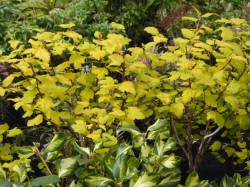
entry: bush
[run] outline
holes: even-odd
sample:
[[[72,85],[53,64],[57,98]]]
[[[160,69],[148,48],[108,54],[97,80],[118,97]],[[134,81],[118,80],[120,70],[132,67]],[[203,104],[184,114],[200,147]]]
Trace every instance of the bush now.
[[[131,186],[144,182],[151,186],[164,186],[166,181],[173,181],[173,185],[179,183],[178,157],[172,154],[176,149],[174,145],[176,142],[185,155],[182,159],[187,159],[189,166],[188,172],[192,175],[187,180],[187,187],[191,179],[204,186],[208,185],[208,181],[199,182],[196,174],[205,152],[209,149],[216,153],[222,150],[238,164],[243,164],[246,170],[250,170],[249,151],[243,135],[249,128],[249,100],[249,78],[249,26],[246,20],[237,18],[227,19],[222,18],[217,20],[218,25],[215,31],[201,23],[214,14],[208,13],[202,16],[197,10],[198,18],[185,16],[184,20],[200,24],[194,29],[181,28],[183,37],[174,39],[175,46],[167,45],[167,39],[153,27],[148,27],[144,30],[152,36],[152,41],[140,47],[126,47],[131,40],[114,31],[125,29],[123,25],[112,22],[113,31],[104,38],[100,32],[95,32],[93,42],[88,42],[79,34],[73,31],[74,23],[59,25],[65,32],[41,32],[29,40],[30,47],[26,47],[19,41],[10,39],[9,43],[13,50],[9,55],[1,55],[0,61],[10,65],[15,70],[1,83],[0,96],[14,92],[18,97],[8,98],[15,103],[15,109],[23,108],[24,112],[23,118],[27,118],[27,128],[9,127],[8,123],[1,125],[1,138],[0,157],[1,163],[0,176],[5,182],[12,181],[17,182],[39,184],[46,179],[55,185],[59,179],[68,185],[73,184],[76,177],[79,185],[86,184],[96,186],[120,186],[127,184]],[[20,146],[9,143],[15,137],[25,137],[31,129],[37,130],[42,127],[48,129],[31,145]],[[48,176],[34,179],[26,176],[32,171],[31,164],[39,161],[38,167]],[[121,131],[128,131],[132,137],[125,134],[120,134]],[[226,157],[219,157],[222,154],[217,154],[221,161],[225,161]],[[226,141],[220,140],[217,136],[226,137]],[[132,144],[124,144],[126,138]],[[197,151],[192,149],[198,144]],[[226,180],[233,181],[226,176]]]

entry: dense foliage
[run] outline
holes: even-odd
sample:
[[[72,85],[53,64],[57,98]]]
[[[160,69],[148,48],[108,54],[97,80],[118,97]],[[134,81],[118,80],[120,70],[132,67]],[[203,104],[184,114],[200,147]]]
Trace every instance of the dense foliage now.
[[[245,171],[250,169],[249,153],[249,137],[250,87],[249,83],[250,77],[249,55],[250,27],[245,19],[232,18],[230,19],[220,18],[215,21],[214,29],[205,25],[207,19],[217,15],[209,13],[203,15],[196,9],[197,17],[183,17],[183,21],[188,23],[193,28],[181,28],[182,37],[173,39],[173,45],[154,27],[146,27],[145,31],[153,39],[141,47],[129,47],[130,39],[120,33],[125,29],[123,25],[112,22],[110,32],[107,36],[97,30],[92,41],[73,30],[75,24],[71,23],[59,25],[61,31],[55,32],[40,31],[26,43],[15,39],[7,41],[12,49],[10,53],[1,55],[0,60],[3,65],[12,69],[6,78],[6,70],[0,70],[4,79],[1,84],[0,95],[15,103],[14,108],[24,111],[23,116],[27,121],[27,128],[5,123],[0,125],[0,162],[0,173],[1,185],[21,184],[37,186],[51,184],[58,186],[143,186],[180,186],[180,174],[179,163],[187,160],[189,177],[185,180],[185,186],[217,186],[208,180],[200,181],[197,172],[206,151],[210,150],[223,162],[228,161],[230,157],[235,165],[239,164],[243,166]],[[247,186],[250,181],[249,176],[241,178],[238,173],[232,178],[227,176],[221,181],[221,186]]]

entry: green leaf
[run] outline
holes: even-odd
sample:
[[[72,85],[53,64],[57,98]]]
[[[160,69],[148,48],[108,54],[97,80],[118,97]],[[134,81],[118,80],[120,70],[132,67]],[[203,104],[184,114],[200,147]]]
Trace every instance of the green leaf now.
[[[60,178],[71,175],[75,170],[77,167],[78,163],[76,157],[71,157],[63,159],[57,161],[56,164],[57,171],[58,175]]]
[[[56,184],[60,182],[60,180],[58,176],[56,175],[50,175],[48,176],[44,176],[35,178],[31,183],[31,186],[35,187],[36,186],[38,187],[44,185],[52,184]]]
[[[118,133],[125,131],[130,133],[134,136],[142,135],[141,134],[141,133],[138,127],[134,125],[127,125],[122,127],[121,127],[117,130],[117,134]]]
[[[158,118],[156,122],[152,125],[148,127],[147,131],[151,131],[149,132],[153,131],[156,131],[160,129],[165,128],[167,125],[167,119],[160,119]]]
[[[19,180],[20,182],[24,182],[27,177],[27,169],[25,164],[17,164],[19,165],[15,165],[13,168],[13,171],[17,172],[18,176],[19,176]]]
[[[159,187],[176,187],[179,183],[181,179],[181,175],[180,174],[175,172],[176,171],[173,171],[166,176],[164,178],[159,184]]]
[[[220,183],[220,187],[235,187],[235,186],[234,182],[232,178],[226,175],[221,181]]]
[[[152,35],[158,35],[159,33],[158,29],[154,27],[147,27],[143,30]]]
[[[87,154],[89,156],[91,154],[90,149],[89,147],[80,147],[76,142],[75,140],[74,142],[74,147],[77,152],[81,154]]]
[[[66,141],[66,137],[64,133],[60,132],[61,133],[56,133],[53,138],[50,142],[48,146],[45,148],[45,152],[52,152],[60,150],[64,145],[64,144]]]
[[[124,178],[126,175],[128,167],[127,166],[128,158],[127,154],[120,154],[120,156],[115,159],[115,162],[112,170],[114,175],[116,179],[116,181],[118,181],[122,182]]]
[[[155,187],[156,185],[157,184],[153,181],[153,177],[147,175],[149,174],[145,173],[141,176],[140,176],[136,182],[133,187]]]
[[[124,143],[122,143],[119,147],[116,153],[116,157],[117,159],[120,155],[124,154],[128,154],[126,153],[133,147],[131,146],[130,146]]]
[[[163,156],[165,152],[170,150],[176,146],[176,139],[172,137],[170,137],[167,141],[167,142],[164,141],[159,138],[157,138],[157,140],[155,142],[154,148],[157,155],[159,155],[161,157]]]
[[[210,148],[212,151],[216,151],[220,150],[220,149],[222,145],[223,144],[219,141],[214,141],[214,142],[210,147]]]
[[[96,176],[92,176],[88,179],[86,179],[86,182],[89,187],[107,187],[109,183],[110,184],[113,183],[113,180],[110,179],[105,177]]]
[[[8,131],[7,136],[8,137],[14,137],[23,133],[22,130],[21,130],[16,127],[15,128]]]
[[[197,173],[196,172],[192,172],[188,177],[185,182],[185,187],[194,187],[198,186],[199,182],[199,177]]]
[[[173,154],[166,156],[162,162],[163,165],[167,168],[174,168],[176,165],[178,161],[175,156],[176,155]]]

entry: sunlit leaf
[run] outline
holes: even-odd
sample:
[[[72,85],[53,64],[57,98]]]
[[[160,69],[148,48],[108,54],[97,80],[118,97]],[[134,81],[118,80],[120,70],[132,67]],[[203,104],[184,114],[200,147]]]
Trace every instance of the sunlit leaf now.
[[[8,131],[7,136],[8,137],[14,137],[23,133],[21,129],[19,129],[16,127]]]
[[[146,27],[144,30],[148,33],[152,35],[158,35],[159,33],[158,29],[154,27]]]
[[[43,121],[43,116],[40,114],[38,115],[34,118],[28,121],[27,126],[33,126],[41,124]]]
[[[124,25],[113,22],[111,24],[113,28],[124,30],[125,29]]]

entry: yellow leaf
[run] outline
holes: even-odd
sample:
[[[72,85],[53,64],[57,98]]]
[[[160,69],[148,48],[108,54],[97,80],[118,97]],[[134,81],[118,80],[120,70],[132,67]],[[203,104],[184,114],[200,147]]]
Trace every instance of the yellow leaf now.
[[[182,103],[175,103],[171,105],[170,108],[170,112],[174,113],[179,119],[183,114],[184,106]]]
[[[207,13],[201,16],[203,18],[207,18],[213,16],[218,16],[218,14],[212,13]]]
[[[94,143],[97,143],[102,141],[101,135],[102,131],[101,129],[97,129],[99,130],[94,130],[92,133],[87,135],[87,137],[92,139]]]
[[[167,93],[163,93],[161,92],[157,94],[157,99],[158,97],[161,101],[163,105],[168,105],[171,101],[171,95]]]
[[[100,79],[104,78],[106,74],[107,76],[108,72],[107,68],[100,68],[93,66],[92,69],[92,73],[96,74],[97,78]]]
[[[225,121],[221,114],[217,112],[213,111],[209,111],[207,114],[207,120],[213,119],[216,124],[221,128],[224,126],[225,122]]]
[[[155,44],[157,44],[163,42],[167,42],[167,38],[166,38],[162,35],[160,34],[153,37],[153,39]]]
[[[195,37],[196,36],[195,32],[189,29],[181,29],[181,31],[184,37],[190,39]]]
[[[40,114],[35,117],[35,118],[28,121],[27,126],[33,126],[41,124],[43,121],[43,116]]]
[[[2,125],[0,125],[0,134],[2,134],[6,132],[9,128],[8,124],[6,123]]]
[[[147,27],[143,30],[152,35],[158,35],[159,33],[158,29],[154,27]]]
[[[16,49],[18,45],[19,43],[20,45],[20,41],[16,40],[11,40],[8,42],[13,49]]]
[[[2,87],[0,87],[0,96],[4,96],[5,94],[5,89]]]
[[[111,66],[121,66],[121,65],[124,61],[123,57],[120,55],[116,53],[114,54],[112,54],[108,57],[111,61],[112,62],[108,65]]]
[[[102,37],[102,34],[98,31],[97,30],[94,34],[95,37],[99,39],[103,38]]]
[[[74,64],[75,69],[79,69],[82,67],[82,63],[83,65],[85,61],[85,57],[81,56],[79,53],[75,53],[71,55],[69,61]]]
[[[191,101],[192,98],[195,97],[195,90],[189,89],[190,88],[186,89],[185,89],[182,94],[182,99],[183,103],[187,103],[187,102]]]
[[[222,27],[216,30],[221,30],[222,32],[221,31],[221,36],[223,40],[230,40],[234,39],[234,34],[232,30],[233,29]]]
[[[69,23],[67,24],[60,24],[59,26],[62,28],[67,28],[68,29],[74,27],[76,25],[73,23]]]
[[[15,77],[14,74],[11,74],[3,80],[2,85],[4,87],[8,87],[13,81]]]
[[[178,61],[178,56],[175,55],[175,54],[168,52],[164,53],[160,56],[160,59],[166,60],[168,62],[174,62]]]
[[[145,115],[142,113],[138,107],[128,107],[127,111],[128,113],[128,117],[132,119],[132,120],[139,119],[145,119]]]
[[[82,40],[82,35],[79,34],[73,31],[67,31],[63,33],[65,36],[72,38],[75,43],[77,43],[81,38]]]
[[[116,137],[111,135],[107,133],[102,133],[103,143],[104,146],[106,147],[110,147],[116,145],[118,141],[117,141]]]
[[[23,133],[22,130],[21,130],[16,127],[8,131],[7,136],[8,137],[14,137]]]
[[[189,20],[195,22],[197,22],[199,20],[196,18],[183,16],[182,19],[183,20]]]
[[[47,67],[49,67],[50,58],[50,54],[47,49],[43,48],[38,48],[36,52],[35,53],[35,57],[41,60],[47,64]]]
[[[110,113],[109,114],[119,118],[120,117],[121,117],[125,116],[125,112],[119,109],[113,108],[113,111]]]
[[[88,135],[89,133],[88,129],[87,128],[86,122],[82,120],[76,120],[75,124],[74,124],[71,126],[74,131],[74,132],[84,135]]]
[[[98,48],[97,48],[93,50],[88,53],[95,59],[99,61],[100,60],[104,57],[106,56],[106,52]]]
[[[131,81],[126,81],[122,83],[118,86],[118,87],[121,92],[126,92],[134,94],[136,93],[134,85]]]
[[[125,30],[125,29],[124,25],[113,22],[111,24],[113,28],[118,29]]]

